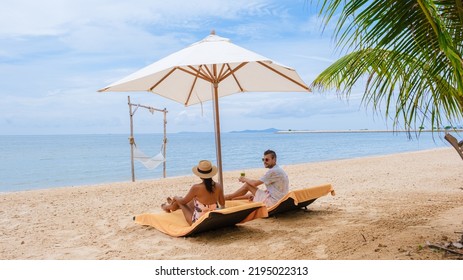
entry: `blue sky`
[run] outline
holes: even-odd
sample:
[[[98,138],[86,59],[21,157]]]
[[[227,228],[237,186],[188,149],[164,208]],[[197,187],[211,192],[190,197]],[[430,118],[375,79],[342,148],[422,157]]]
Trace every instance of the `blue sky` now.
[[[204,38],[214,29],[219,36],[230,38],[234,43],[296,69],[307,85],[340,54],[335,51],[330,25],[322,34],[322,24],[309,0],[273,1],[269,0],[199,1],[168,1],[144,0],[136,1],[102,0],[44,0],[40,1],[4,0],[0,12],[0,134],[129,133],[129,122],[127,96],[131,95],[132,102],[169,110],[167,131],[214,131],[211,102],[187,107],[146,92],[130,93],[111,92],[98,94],[97,90],[161,58]],[[358,92],[354,92],[349,100],[341,99],[334,93],[253,93],[237,94],[220,99],[221,132],[237,130],[273,128],[284,129],[387,129],[386,120],[359,104],[363,87],[359,84]],[[162,114],[151,115],[147,110],[138,110],[134,119],[135,131],[141,133],[162,132]]]

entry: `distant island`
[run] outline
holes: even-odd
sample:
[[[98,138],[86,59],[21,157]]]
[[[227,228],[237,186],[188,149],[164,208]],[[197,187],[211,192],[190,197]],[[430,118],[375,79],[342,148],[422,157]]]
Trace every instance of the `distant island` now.
[[[273,133],[282,134],[288,134],[309,133],[377,133],[381,132],[388,133],[393,133],[414,132],[437,132],[452,131],[456,131],[460,132],[463,131],[463,129],[438,129],[430,130],[432,129],[412,130],[409,131],[405,130],[378,130],[360,129],[356,129],[358,130],[352,129],[354,130],[280,130]]]
[[[250,130],[234,131],[229,132],[231,133],[277,133],[282,130],[274,128],[267,128],[269,129],[259,130]]]
[[[382,133],[392,133],[415,132],[446,132],[444,131],[452,132],[454,131],[459,132],[463,132],[463,128],[459,127],[455,128],[435,128],[434,130],[430,129],[412,130],[409,131],[405,130],[391,130],[369,129],[356,129],[334,130],[298,130],[292,129],[284,130],[280,129],[272,128],[257,130],[252,130],[250,129],[238,131],[231,131],[225,133],[263,133],[286,134],[292,134],[315,133]],[[181,134],[184,133],[214,133],[212,132],[199,132],[187,131],[177,132]]]

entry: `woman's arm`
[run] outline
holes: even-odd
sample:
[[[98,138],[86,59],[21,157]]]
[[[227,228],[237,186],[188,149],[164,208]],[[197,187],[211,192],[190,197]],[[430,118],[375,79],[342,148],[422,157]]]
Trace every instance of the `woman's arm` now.
[[[216,182],[216,186],[218,193],[218,199],[219,205],[221,208],[225,208],[225,201],[223,188],[221,184],[217,183]]]
[[[196,193],[197,185],[193,185],[188,192],[184,197],[176,196],[172,199],[178,203],[184,205],[190,202],[196,195]]]

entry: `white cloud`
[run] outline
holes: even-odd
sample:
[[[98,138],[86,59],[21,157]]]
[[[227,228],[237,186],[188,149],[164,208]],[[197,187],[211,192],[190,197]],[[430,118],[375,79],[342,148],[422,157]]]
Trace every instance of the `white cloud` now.
[[[313,17],[313,8],[308,6],[308,1],[298,0],[287,1],[255,0],[218,1],[214,0],[190,1],[162,1],[144,0],[134,1],[112,0],[44,0],[40,1],[18,0],[4,0],[0,12],[0,105],[0,130],[2,134],[51,133],[123,133],[128,131],[128,118],[127,95],[131,95],[134,101],[168,109],[168,131],[213,131],[211,102],[186,108],[169,100],[147,93],[96,93],[98,89],[203,38],[214,27],[220,36],[231,38],[233,42],[296,69],[303,79],[309,84],[318,73],[336,59],[329,36],[318,33],[318,20]],[[362,95],[355,95],[351,104],[339,101],[335,95],[322,95],[315,93],[307,96],[298,92],[293,95],[263,93],[249,94],[235,94],[220,100],[220,107],[222,131],[248,129],[258,129],[264,127],[303,127],[319,116],[330,116],[330,120],[338,119],[347,122],[346,115],[358,115],[357,99]],[[139,113],[136,119],[137,130],[146,132],[161,131],[162,127],[158,117]]]
[[[114,0],[100,0],[96,1],[86,0],[44,0],[40,1],[18,0],[4,0],[0,14],[0,34],[17,36],[26,35],[36,36],[43,35],[57,35],[69,32],[77,26],[96,25],[107,26],[124,24],[136,26],[140,25],[173,29],[194,26],[216,19],[229,20],[240,20],[247,17],[256,17],[279,16],[282,12],[282,5],[273,4],[272,1],[257,0],[251,1],[246,0],[224,1],[207,0],[197,1],[190,1],[174,0],[170,1],[154,0],[134,1]]]

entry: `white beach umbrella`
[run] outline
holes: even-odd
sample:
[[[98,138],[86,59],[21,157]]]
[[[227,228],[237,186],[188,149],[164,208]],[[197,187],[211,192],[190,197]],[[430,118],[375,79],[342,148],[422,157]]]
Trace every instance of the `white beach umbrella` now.
[[[270,59],[231,43],[229,39],[217,36],[213,30],[210,35],[204,39],[166,57],[100,90],[100,92],[113,91],[121,92],[138,91],[148,91],[181,103],[187,106],[210,100],[213,100],[216,147],[216,151],[219,182],[223,184],[221,152],[219,107],[218,98],[240,92],[281,92],[310,91],[308,87],[302,80],[294,69],[275,62]]]

